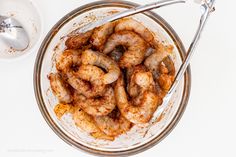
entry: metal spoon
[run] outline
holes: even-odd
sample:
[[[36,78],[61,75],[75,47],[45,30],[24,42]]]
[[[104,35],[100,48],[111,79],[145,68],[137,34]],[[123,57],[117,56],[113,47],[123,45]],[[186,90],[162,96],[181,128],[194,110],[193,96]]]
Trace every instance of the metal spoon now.
[[[186,0],[162,0],[157,2],[156,2],[141,6],[129,9],[113,15],[106,17],[101,20],[95,21],[97,22],[90,23],[79,29],[73,32],[73,33],[78,34],[76,33],[81,33],[85,32],[89,30],[91,30],[96,27],[98,27],[108,22],[114,21],[125,17],[129,16],[146,11],[151,10],[155,8],[159,8],[165,6],[178,3],[185,3]]]
[[[200,2],[201,15],[200,22],[198,28],[187,52],[187,55],[182,64],[175,78],[175,80],[172,85],[165,97],[164,96],[163,102],[161,106],[161,109],[156,110],[156,111],[153,116],[152,121],[155,121],[155,116],[156,118],[158,114],[159,115],[164,111],[168,104],[172,96],[179,84],[184,75],[187,68],[193,55],[194,51],[199,40],[204,27],[209,16],[212,11],[214,11],[214,6],[215,0],[195,0],[195,2],[199,4]]]
[[[29,37],[27,33],[20,23],[15,19],[11,17],[1,16],[0,17],[0,39],[1,39],[6,43],[13,49],[16,50],[21,51],[27,48],[29,44]]]

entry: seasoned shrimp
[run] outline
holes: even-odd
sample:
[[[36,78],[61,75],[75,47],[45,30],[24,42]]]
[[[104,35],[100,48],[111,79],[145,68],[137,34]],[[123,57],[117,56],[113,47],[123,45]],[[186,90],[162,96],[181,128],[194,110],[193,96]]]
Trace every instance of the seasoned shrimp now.
[[[115,24],[114,22],[109,22],[105,24],[97,28],[96,27],[90,39],[90,43],[97,49],[100,51],[102,51],[104,47],[104,45],[109,36],[113,33],[113,31]]]
[[[117,25],[115,27],[115,32],[123,31],[127,30],[125,31],[132,31],[138,34],[148,43],[149,43],[153,42],[154,38],[153,34],[142,24],[139,22],[131,18],[124,18],[122,19],[121,19],[117,21]]]
[[[86,42],[87,44],[93,32],[93,30],[91,30],[84,33],[81,33],[71,36],[66,40],[65,45],[66,45],[68,49],[79,49],[83,46],[85,46]]]
[[[125,133],[131,129],[132,125],[132,123],[126,119],[126,118],[121,115],[119,110],[116,107],[113,111],[106,116],[100,116],[94,117],[94,119],[98,127],[106,134],[110,136],[117,136],[121,134]]]
[[[121,46],[117,46],[112,52],[108,54],[109,56],[110,57],[117,62],[119,61],[125,51],[123,47]]]
[[[56,73],[55,74],[51,73],[50,75],[49,73],[48,79],[49,77],[51,87],[53,92],[57,98],[58,98],[60,102],[66,103],[70,103],[72,100],[72,98],[70,90],[68,88],[67,84],[65,83],[60,75]]]
[[[98,97],[96,96],[101,96],[105,93],[106,89],[106,85],[101,81],[102,76],[105,74],[101,69],[95,66],[89,65],[81,65],[78,70],[73,74],[75,75],[68,78],[68,83],[75,89],[77,93],[82,94],[86,97],[89,98]]]
[[[76,105],[80,107],[87,113],[94,116],[103,116],[108,114],[115,108],[116,104],[114,93],[114,91],[112,87],[108,88],[104,95],[100,97],[94,98],[89,98],[89,99],[83,96],[84,95],[79,95],[76,93],[74,97],[74,101],[75,105]]]
[[[86,83],[89,85],[89,89],[81,93],[84,95],[88,98],[99,96],[101,96],[105,93],[106,89],[106,85],[101,81],[101,78],[106,74],[101,69],[95,66],[91,65],[81,65],[78,70],[75,74],[77,76],[81,79],[86,81],[89,82],[90,82],[90,84]]]
[[[56,66],[57,70],[63,72],[61,73],[68,75],[66,74],[71,74],[71,73],[73,66],[78,65],[82,64],[81,63],[81,58],[80,60],[81,52],[82,51],[72,50],[65,50],[59,57],[56,62]]]
[[[159,66],[160,72],[164,74],[167,74],[173,76],[175,75],[175,66],[173,61],[170,56],[168,56],[164,58]],[[166,70],[163,70],[164,69]]]
[[[120,59],[119,64],[122,68],[134,66],[140,64],[144,59],[147,48],[147,44],[146,43],[140,36],[133,32],[129,31],[120,31],[122,32],[117,32],[111,35],[108,39],[105,45],[105,47],[103,51],[103,53],[107,54],[114,50],[116,47],[121,45],[125,47],[127,49],[124,53],[122,57]]]
[[[127,81],[127,89],[128,93],[131,97],[135,97],[137,96],[142,92],[146,90],[153,91],[155,91],[155,83],[152,76],[152,73],[148,71],[147,70],[143,65],[139,65],[131,68],[128,68],[126,73]]]
[[[172,52],[173,48],[172,46],[162,46],[161,48],[154,53],[150,55],[150,56],[145,59],[144,64],[149,70],[153,72],[154,77],[157,78],[158,76],[159,68],[158,70],[159,65],[165,57],[166,57]]]
[[[100,81],[99,81],[104,73],[100,68],[88,66],[86,70],[84,66],[81,66],[81,51],[71,50],[65,50],[59,58],[56,65],[57,69],[58,70],[62,72],[67,75],[68,80],[67,80],[70,85],[80,93],[84,95],[89,98],[102,95],[105,91],[105,86],[107,86]],[[76,66],[80,66],[80,70],[77,70],[78,68],[76,70],[72,69]],[[84,76],[90,76],[91,79],[84,79]]]
[[[100,81],[98,81],[104,73],[102,70],[96,67],[87,67],[87,69],[84,69],[84,66],[81,66],[81,51],[71,50],[65,50],[59,58],[56,65],[58,71],[60,71],[67,76],[67,80],[70,85],[75,89],[77,90],[77,92],[82,94],[89,98],[102,95],[105,91],[105,85]],[[92,78],[90,79],[84,79],[83,76],[88,76],[88,75]],[[77,70],[78,68],[74,70],[77,65],[81,67],[79,69],[81,70]],[[80,74],[81,78],[77,75]],[[82,74],[79,73],[85,72]]]
[[[73,119],[76,125],[83,130],[88,133],[95,138],[107,140],[109,140],[113,141],[114,139],[114,137],[106,135],[105,133],[101,131],[94,120],[92,116],[88,115],[88,114],[78,107],[77,107],[73,115]]]
[[[132,97],[136,97],[139,93],[140,92],[139,89],[138,85],[135,83],[132,76],[134,76],[135,72],[134,73],[135,69],[137,73],[138,69],[142,70],[141,69],[141,66],[138,67],[140,68],[130,67],[132,68],[127,68],[125,72],[126,76],[125,74],[126,78],[125,77],[126,81],[126,86],[127,84],[126,89],[127,91],[131,98]]]
[[[101,78],[101,79],[104,84],[108,84],[112,83],[117,80],[120,74],[120,69],[115,61],[111,59],[107,56],[101,53],[90,50],[84,50],[86,51],[82,52],[82,58],[81,56],[82,62],[82,63],[86,65],[86,64],[95,65],[104,69],[108,72],[102,76],[104,77]]]
[[[151,118],[157,107],[160,100],[159,99],[156,93],[148,90],[145,90],[139,94],[136,98],[132,99],[129,101],[125,90],[124,81],[122,77],[120,77],[117,82],[115,88],[115,95],[117,103],[117,105],[122,115],[127,119],[132,122],[136,124],[144,123],[148,122]],[[146,85],[145,80],[144,82],[140,80],[140,85]]]
[[[157,79],[158,82],[160,86],[164,91],[168,91],[171,86],[173,81],[174,81],[175,71],[175,67],[173,62],[169,56],[168,56],[166,57],[165,57],[159,65],[159,69],[160,75]]]

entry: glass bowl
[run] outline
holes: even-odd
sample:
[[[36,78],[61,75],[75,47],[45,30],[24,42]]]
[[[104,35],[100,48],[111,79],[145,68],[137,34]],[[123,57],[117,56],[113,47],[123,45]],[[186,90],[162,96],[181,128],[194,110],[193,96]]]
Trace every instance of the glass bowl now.
[[[118,11],[122,11],[138,5],[136,4],[124,1],[119,2],[111,1],[99,1],[79,7],[62,18],[51,30],[45,38],[41,45],[36,59],[34,73],[34,83],[35,93],[39,108],[47,123],[58,136],[67,143],[72,146],[93,154],[107,156],[121,156],[134,154],[145,150],[153,146],[159,142],[170,133],[181,117],[187,104],[190,92],[191,76],[189,68],[167,107],[165,108],[163,112],[157,115],[154,122],[139,126],[135,126],[127,133],[119,136],[113,141],[106,141],[95,139],[75,126],[75,125],[70,114],[65,115],[61,120],[57,119],[53,109],[58,102],[56,97],[52,93],[47,75],[51,72],[56,72],[55,59],[64,49],[65,36],[77,28],[94,21],[105,17]],[[177,70],[182,62],[186,52],[181,41],[175,32],[167,22],[155,13],[150,11],[132,16],[135,19],[141,22],[153,32],[164,43],[174,45],[174,50],[172,56]],[[163,107],[161,106],[156,110],[159,110]]]

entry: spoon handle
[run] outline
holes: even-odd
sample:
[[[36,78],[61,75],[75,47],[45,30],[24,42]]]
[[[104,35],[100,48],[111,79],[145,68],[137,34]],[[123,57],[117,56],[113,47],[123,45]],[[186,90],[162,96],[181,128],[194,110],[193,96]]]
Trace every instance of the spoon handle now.
[[[175,80],[170,89],[168,93],[168,95],[174,92],[179,83],[185,72],[189,64],[195,49],[197,44],[199,40],[204,27],[209,16],[213,8],[215,0],[210,0],[210,2],[209,3],[205,2],[201,5],[202,13],[199,25],[192,42],[191,43],[189,48],[187,52],[187,55],[176,76],[175,79]]]
[[[79,30],[79,32],[84,32],[90,30],[94,28],[102,25],[108,22],[109,22],[123,18],[129,16],[146,11],[156,8],[158,8],[169,5],[177,3],[185,3],[186,0],[163,0],[156,2],[141,6],[129,9],[118,13],[104,18],[102,19],[84,26],[84,27]]]
[[[215,0],[210,0],[207,2],[203,2],[203,4],[201,4],[201,10],[202,12],[199,25],[194,37],[187,52],[187,55],[182,64],[179,70],[171,87],[167,93],[163,100],[162,107],[160,110],[158,110],[155,112],[153,117],[157,117],[155,116],[158,115],[163,112],[171,98],[182,78],[183,77],[192,57],[197,44],[199,40],[204,27],[209,16],[212,11],[213,9],[214,11],[214,4]]]

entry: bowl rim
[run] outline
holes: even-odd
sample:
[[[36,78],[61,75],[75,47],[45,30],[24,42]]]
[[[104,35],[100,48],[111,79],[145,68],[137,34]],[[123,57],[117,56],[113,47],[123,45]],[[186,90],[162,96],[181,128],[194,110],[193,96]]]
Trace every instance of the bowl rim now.
[[[56,34],[65,24],[78,15],[95,8],[110,7],[116,7],[129,8],[139,6],[138,4],[132,2],[124,1],[117,2],[116,0],[110,0],[108,1],[102,0],[100,1],[92,2],[79,7],[70,12],[60,19],[52,28],[45,37],[40,47],[35,61],[33,81],[34,85],[34,91],[36,99],[39,109],[45,120],[49,126],[55,133],[58,136],[65,142],[73,147],[94,155],[113,156],[124,156],[133,155],[144,151],[154,146],[164,139],[174,128],[177,124],[181,118],[184,112],[188,102],[190,94],[191,86],[191,71],[189,65],[185,74],[184,79],[184,84],[183,95],[178,109],[172,120],[160,134],[155,138],[146,143],[134,148],[121,151],[104,151],[88,147],[72,139],[63,132],[56,124],[53,120],[48,112],[41,93],[41,84],[40,80],[42,63],[43,61],[44,55],[51,40]],[[171,26],[161,17],[155,13],[151,11],[146,12],[142,13],[147,16],[159,24],[168,34],[174,42],[177,48],[182,61],[186,55],[186,51],[182,42],[177,34]]]

